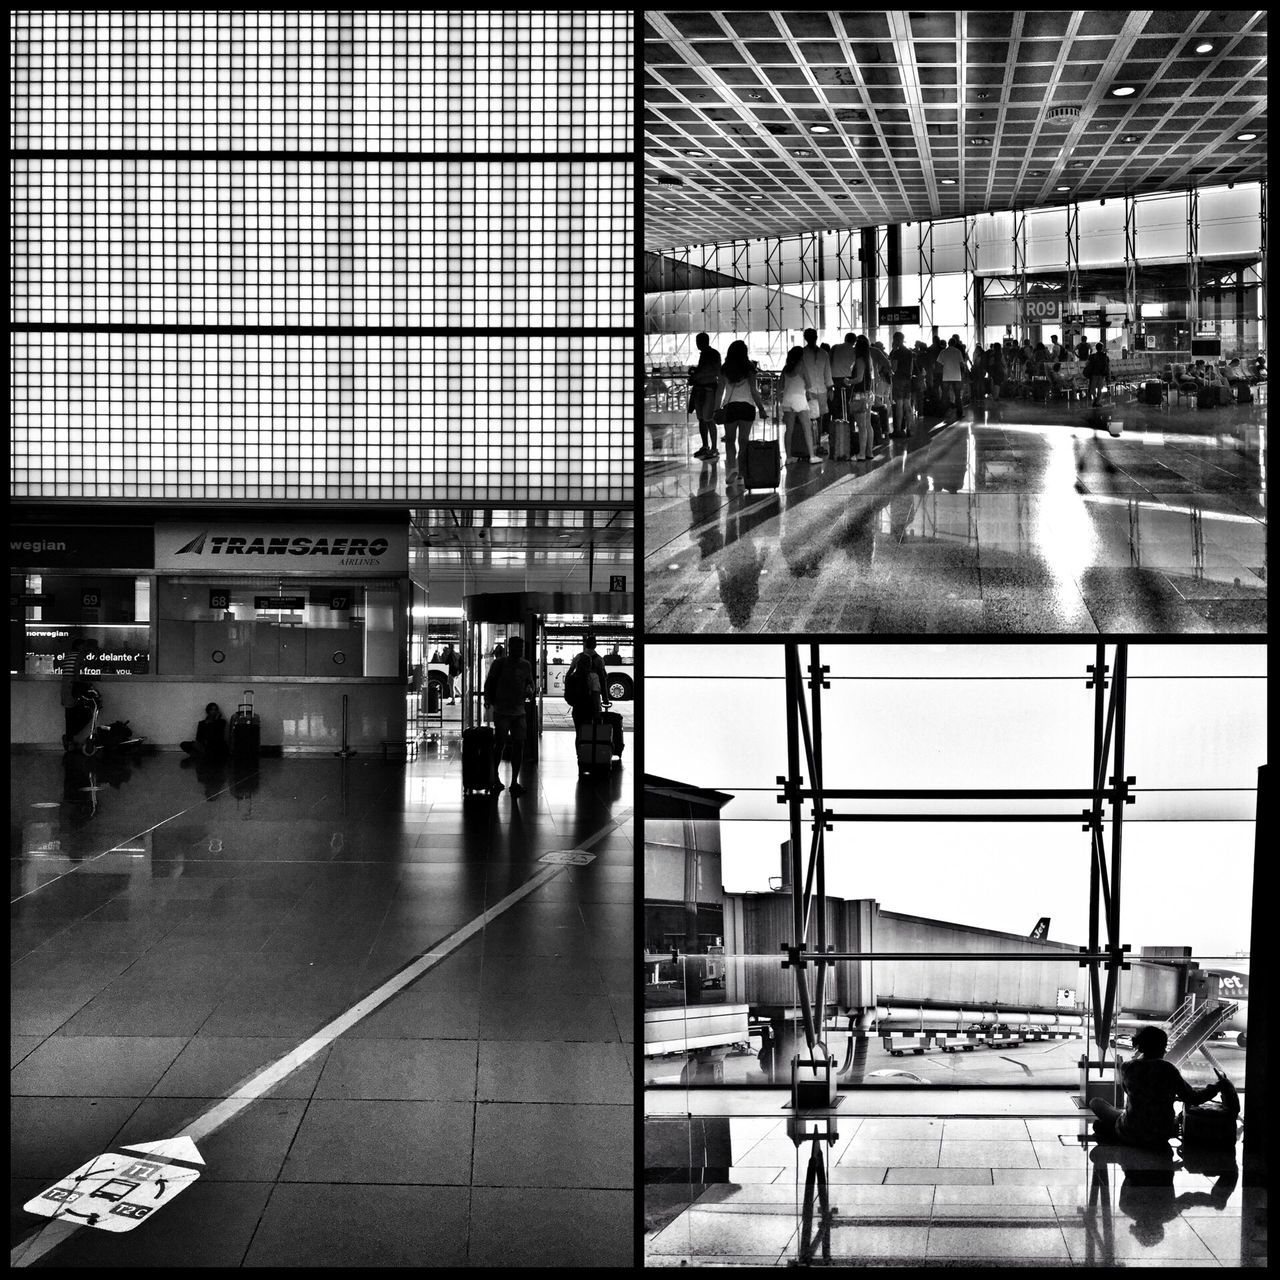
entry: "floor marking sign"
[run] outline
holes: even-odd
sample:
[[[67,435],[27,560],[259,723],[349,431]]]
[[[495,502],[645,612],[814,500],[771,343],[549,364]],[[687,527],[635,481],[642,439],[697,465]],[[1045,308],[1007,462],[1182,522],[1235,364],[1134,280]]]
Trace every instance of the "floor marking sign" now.
[[[130,1231],[198,1179],[204,1164],[193,1142],[185,1136],[160,1142],[123,1146],[94,1158],[25,1204],[25,1211],[114,1232]]]
[[[585,865],[594,860],[595,855],[585,853],[579,850],[569,851],[552,851],[537,859],[542,863],[577,865]]]

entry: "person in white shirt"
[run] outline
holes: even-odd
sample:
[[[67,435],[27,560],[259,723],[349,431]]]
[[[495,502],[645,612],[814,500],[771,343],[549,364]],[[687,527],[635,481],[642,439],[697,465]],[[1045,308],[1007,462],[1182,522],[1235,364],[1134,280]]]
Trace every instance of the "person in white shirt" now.
[[[825,413],[831,392],[834,386],[830,359],[827,353],[818,346],[816,329],[809,328],[804,331],[803,365],[809,388],[809,415],[814,437],[813,442],[816,446],[822,418]]]

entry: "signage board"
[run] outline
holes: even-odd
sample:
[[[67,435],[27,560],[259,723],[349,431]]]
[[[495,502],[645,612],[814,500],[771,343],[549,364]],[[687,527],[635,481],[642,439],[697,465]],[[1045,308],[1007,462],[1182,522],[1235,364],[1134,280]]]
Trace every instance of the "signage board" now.
[[[44,605],[49,605],[53,603],[54,597],[52,593],[23,593],[21,594],[11,594],[10,599],[11,606]]]
[[[220,589],[211,589],[209,593],[209,608],[212,610],[228,610],[231,606],[231,594],[229,591]]]
[[[147,569],[153,567],[154,531],[151,526],[27,525],[10,525],[9,534],[9,561],[11,568],[52,570],[62,568],[87,569],[131,568]]]
[[[610,575],[609,582],[609,592],[626,592],[626,579],[625,575]]]
[[[1061,315],[1062,303],[1060,298],[1028,297],[1025,302],[1028,321],[1036,322],[1045,321],[1058,321]]]
[[[1058,989],[1057,994],[1057,1008],[1062,1009],[1071,1009],[1075,1007],[1075,991],[1071,989]]]
[[[884,306],[878,308],[878,324],[887,326],[894,325],[919,326],[920,322],[920,305],[894,307]]]
[[[342,520],[288,524],[259,523],[248,519],[218,523],[158,523],[155,528],[155,569],[188,573],[224,573],[241,575],[260,573],[274,577],[297,575],[333,577],[408,574],[408,526],[349,523]]]
[[[307,599],[303,596],[285,596],[255,595],[254,600],[254,610],[274,610],[293,611],[305,609]]]
[[[1154,349],[1156,346],[1156,337],[1152,334],[1147,334],[1145,340],[1146,349]]]
[[[133,1230],[198,1179],[205,1165],[190,1137],[181,1137],[160,1142],[124,1145],[95,1157],[26,1203],[23,1209],[34,1214],[117,1233]]]
[[[82,608],[92,608],[96,609],[101,607],[101,591],[97,588],[83,588],[81,591],[81,604]]]
[[[1101,327],[1105,322],[1105,311],[1099,309],[1083,311],[1082,321],[1084,325],[1092,327]]]

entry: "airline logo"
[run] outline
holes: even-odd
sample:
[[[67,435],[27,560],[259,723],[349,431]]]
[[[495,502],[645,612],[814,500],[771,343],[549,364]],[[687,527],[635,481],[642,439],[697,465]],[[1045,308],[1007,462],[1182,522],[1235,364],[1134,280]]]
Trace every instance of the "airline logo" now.
[[[1028,936],[1032,939],[1042,939],[1046,938],[1051,919],[1047,917],[1041,917],[1037,922]]]
[[[1248,994],[1248,976],[1237,973],[1218,973],[1220,994],[1228,997],[1232,996],[1246,998]]]
[[[212,536],[205,530],[172,553],[176,555],[213,556],[253,555],[270,556],[275,555],[345,557],[356,557],[375,562],[388,550],[388,540],[380,537],[369,538],[350,536],[321,537],[287,536],[252,537],[221,534]]]

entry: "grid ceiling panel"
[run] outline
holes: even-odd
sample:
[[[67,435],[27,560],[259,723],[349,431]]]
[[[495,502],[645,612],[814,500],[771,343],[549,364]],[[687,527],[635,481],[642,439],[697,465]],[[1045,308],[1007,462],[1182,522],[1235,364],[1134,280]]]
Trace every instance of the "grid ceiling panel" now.
[[[685,245],[952,217],[992,210],[1034,207],[1266,178],[1266,11],[1009,11],[696,13],[649,10],[644,26],[645,167],[645,244],[655,252]],[[1050,120],[1052,107],[1079,107],[1079,116]],[[1127,83],[1137,90],[1130,98],[1113,98],[1109,90]]]

